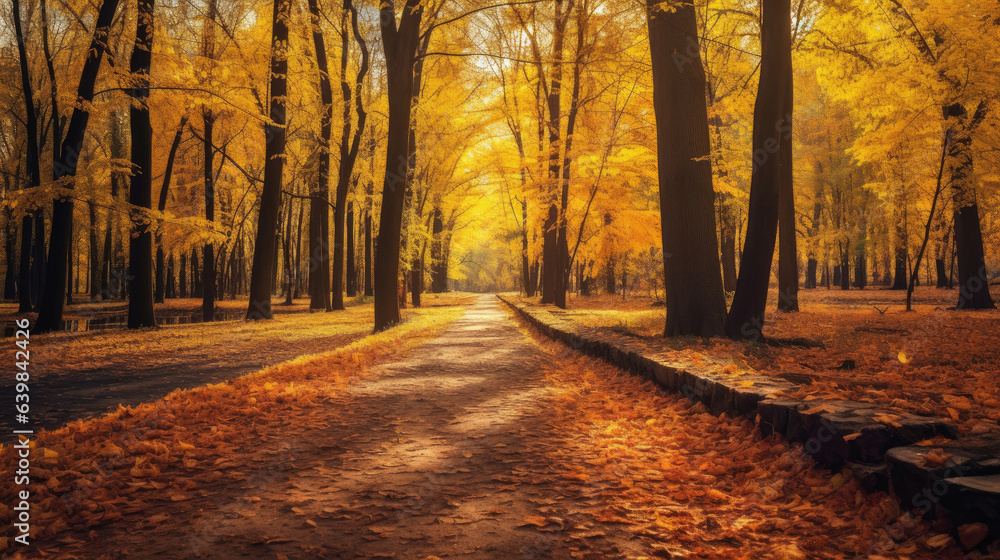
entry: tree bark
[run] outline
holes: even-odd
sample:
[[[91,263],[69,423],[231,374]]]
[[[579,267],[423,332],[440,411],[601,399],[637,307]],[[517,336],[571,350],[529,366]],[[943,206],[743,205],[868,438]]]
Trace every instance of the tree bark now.
[[[278,214],[281,203],[281,193],[286,134],[286,104],[288,66],[286,48],[289,32],[290,6],[288,0],[274,0],[273,6],[269,114],[270,122],[264,126],[266,141],[264,178],[259,209],[258,224],[251,271],[250,294],[246,319],[272,319],[271,296],[274,279],[273,269],[276,253],[276,238],[278,226]]]
[[[380,15],[381,32],[387,67],[387,93],[389,116],[385,172],[379,230],[375,260],[374,288],[375,296],[374,331],[381,331],[399,323],[399,274],[400,240],[405,191],[414,61],[419,39],[419,30],[423,9],[420,0],[407,0],[397,28],[394,2],[386,0],[381,4]]]
[[[780,173],[778,211],[779,226],[778,243],[778,296],[777,307],[778,311],[795,312],[799,310],[798,293],[798,268],[795,218],[793,172],[793,116],[794,108],[793,101],[794,89],[790,41],[789,48],[781,53],[782,58],[781,63],[787,70],[784,74],[785,96],[783,100],[784,116],[784,125],[780,142]]]
[[[38,126],[25,43],[21,25],[20,0],[12,0],[14,26],[19,56],[22,91],[24,97],[26,116],[27,171],[29,188],[40,186],[40,172],[38,134]],[[41,212],[34,212],[23,215],[21,230],[21,245],[18,280],[19,314],[33,311],[32,279],[30,273],[32,265],[32,235],[35,219],[43,219]]]
[[[350,0],[343,0],[342,28],[341,87],[344,101],[343,110],[343,126],[340,150],[340,168],[336,193],[334,235],[333,276],[332,287],[333,296],[332,307],[336,310],[344,310],[344,304],[345,248],[344,244],[347,195],[367,117],[361,95],[363,81],[368,69],[368,49],[359,28],[357,11]],[[354,36],[362,54],[361,64],[354,85],[353,98],[358,119],[357,128],[351,138],[352,119],[351,115],[352,89],[347,80],[347,72],[350,43],[347,32],[347,16],[350,12]],[[411,74],[413,70],[405,70]]]
[[[89,106],[93,98],[94,86],[107,41],[109,29],[119,0],[104,0],[95,23],[94,34],[82,71],[77,93],[77,102],[60,149],[60,156],[54,171],[57,179],[70,179],[66,186],[72,189],[78,161],[81,152],[89,114],[85,107]],[[73,214],[73,198],[63,197],[54,201],[51,238],[45,277],[45,284],[34,332],[48,332],[61,330],[65,299],[63,294],[67,284],[67,262]]]
[[[357,292],[357,274],[355,262],[355,232],[354,207],[353,202],[347,202],[346,231],[346,296],[352,298],[356,296]]]
[[[693,335],[706,337],[723,334],[725,303],[718,255],[711,164],[709,160],[710,144],[704,72],[700,56],[695,8],[691,0],[684,0],[671,12],[659,8],[657,0],[647,0],[651,59],[653,67],[653,104],[656,118],[658,171],[667,313],[664,336]]]
[[[955,119],[951,129],[954,133],[948,151],[947,166],[952,192],[954,224],[954,235],[957,251],[957,264],[959,287],[958,309],[995,309],[989,290],[989,278],[986,266],[980,220],[975,187],[973,180],[973,159],[971,151],[972,135],[987,115],[988,108],[985,102],[981,102],[971,117],[963,106],[956,104],[946,107],[944,113],[946,120]]]
[[[366,212],[364,224],[364,241],[365,245],[364,250],[364,271],[363,276],[364,280],[364,295],[369,297],[374,295],[372,272],[372,251],[373,247],[372,230],[372,217],[370,205]]]
[[[330,158],[330,142],[332,135],[333,102],[324,37],[321,26],[317,0],[309,0],[308,4],[312,25],[312,32],[318,72],[322,107],[320,148],[318,167],[318,181],[310,196],[310,272],[309,285],[311,309],[332,310],[330,296],[329,200]],[[346,42],[346,28],[344,34]]]
[[[755,106],[752,144],[753,164],[746,238],[733,303],[726,320],[726,333],[729,337],[760,341],[765,318],[765,309],[778,223],[782,170],[781,147],[785,140],[785,98],[788,92],[787,85],[791,71],[788,54],[791,47],[790,0],[763,0],[763,8],[761,34],[762,56],[759,85]]]
[[[149,212],[152,207],[151,183],[152,173],[152,132],[148,106],[153,30],[154,0],[138,0],[135,45],[131,55],[130,70],[136,83],[130,90],[133,101],[130,107],[131,160],[133,171],[130,183],[129,201],[132,207],[132,232],[130,240],[128,328],[156,327],[153,302],[153,270],[152,237]]]

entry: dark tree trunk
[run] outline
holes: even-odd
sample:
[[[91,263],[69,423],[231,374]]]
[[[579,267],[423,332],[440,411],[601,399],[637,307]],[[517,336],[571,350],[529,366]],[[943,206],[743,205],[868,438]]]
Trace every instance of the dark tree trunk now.
[[[174,161],[183,136],[183,131],[188,119],[187,115],[183,115],[174,137],[169,151],[158,201],[157,209],[161,214],[165,211]],[[157,250],[156,255],[156,277],[154,303],[162,303],[167,294],[165,276],[166,272],[165,257],[161,235],[158,231],[155,237]],[[211,142],[207,138],[205,142]]]
[[[907,287],[907,251],[905,247],[896,246],[895,250],[894,265],[894,279],[890,289],[895,290],[905,290]]]
[[[554,203],[549,205],[547,215],[543,225],[543,266],[541,275],[542,289],[541,303],[554,303],[558,277],[556,272],[558,252],[557,247],[558,238],[557,234],[558,214],[558,207]]]
[[[760,80],[754,112],[753,140],[753,164],[746,239],[733,303],[726,321],[726,332],[730,337],[757,340],[762,339],[767,295],[779,216],[779,201],[782,178],[782,146],[785,136],[783,132],[790,67],[790,0],[763,0],[761,36],[763,58],[760,67]]]
[[[166,266],[167,273],[165,297],[172,299],[176,297],[176,278],[174,264],[174,255],[172,251],[167,258],[167,268]]]
[[[529,283],[531,287],[533,296],[538,294],[539,285],[540,265],[539,261],[536,259],[532,265],[530,275],[530,279]]]
[[[809,258],[807,262],[807,266],[806,289],[815,289],[817,286],[817,277],[818,261],[813,258]]]
[[[862,251],[857,255],[855,262],[855,279],[854,284],[857,289],[865,289],[867,286],[867,259],[866,254]]]
[[[382,3],[380,10],[381,31],[387,67],[387,93],[389,113],[385,174],[383,188],[380,223],[375,260],[374,288],[375,294],[375,331],[380,331],[399,323],[399,274],[400,240],[404,202],[414,64],[416,51],[420,37],[420,22],[423,10],[420,0],[407,0],[397,29],[394,5],[389,2]]]
[[[443,260],[443,248],[444,226],[443,213],[439,207],[435,207],[433,211],[432,223],[431,268],[431,291],[434,293],[442,293],[446,291],[447,287],[447,282]]]
[[[329,200],[330,152],[330,142],[332,134],[333,105],[324,36],[322,31],[317,0],[309,0],[308,5],[312,22],[312,32],[318,71],[322,107],[320,149],[318,167],[318,181],[310,196],[310,261],[309,272],[310,309],[332,310],[330,296]],[[346,41],[346,28],[343,32]]]
[[[722,240],[721,241],[721,252],[724,291],[728,292],[735,292],[737,280],[736,263],[736,226],[732,208],[727,202],[720,202],[720,214],[721,222],[720,227]]]
[[[980,219],[973,175],[972,134],[985,118],[988,111],[986,103],[980,103],[971,118],[963,105],[957,104],[944,108],[945,119],[954,119],[955,123],[951,128],[954,132],[948,152],[948,169],[954,204],[954,235],[956,247],[959,290],[958,309],[990,309],[995,308],[989,289],[989,276],[986,267]]]
[[[725,302],[718,256],[711,164],[708,160],[710,145],[704,72],[698,47],[698,35],[695,9],[691,0],[683,0],[672,12],[660,9],[656,0],[647,0],[648,20],[653,78],[653,101],[657,131],[657,154],[667,314],[664,336],[695,335],[707,337],[722,334],[725,320]],[[614,292],[614,264],[609,262],[609,294]]]
[[[948,277],[944,259],[940,258],[935,259],[936,279],[936,288],[947,288],[948,284]]]
[[[840,268],[841,272],[840,277],[840,288],[847,291],[850,287],[850,262],[849,253],[846,249],[842,251]]]
[[[5,235],[4,239],[5,243],[5,261],[6,265],[4,287],[4,299],[9,300],[17,298],[15,265],[16,257],[16,231],[14,228],[13,220],[11,212],[9,208],[6,212]],[[10,178],[5,178],[6,188],[5,192],[10,192]]]
[[[778,296],[777,311],[794,312],[799,310],[798,293],[798,268],[794,200],[793,169],[793,101],[794,89],[790,42],[789,48],[781,53],[780,64],[788,70],[783,74],[785,90],[783,119],[780,131],[780,161],[778,207],[779,228],[778,243]]]
[[[202,279],[200,275],[196,248],[192,248],[190,260],[191,276],[191,287],[192,297],[198,299],[202,298]]]
[[[210,224],[214,224],[215,215],[214,160],[214,147],[213,140],[215,116],[206,108],[203,113],[203,150],[203,171],[205,202],[205,218]],[[204,322],[210,322],[214,320],[214,314],[216,290],[214,244],[209,242],[203,246],[202,287],[202,317]],[[206,26],[211,25],[211,17],[204,22]]]
[[[187,277],[187,257],[186,253],[181,253],[180,261],[179,280],[179,294],[180,298],[188,298]]]
[[[411,272],[411,282],[412,306],[416,308],[421,306],[421,294],[423,290],[423,261],[418,257],[413,260]]]
[[[289,197],[288,207],[283,245],[283,251],[285,259],[284,274],[284,292],[285,300],[284,304],[289,306],[293,304],[293,299],[292,295],[294,279],[292,251],[292,237],[291,232],[293,220],[293,212],[294,198]]]
[[[841,265],[835,265],[833,269],[832,281],[834,285],[841,285]]]
[[[26,114],[27,173],[30,189],[40,185],[40,171],[38,135],[38,126],[25,43],[21,23],[20,0],[12,0],[14,26],[19,56],[22,92],[24,97]],[[32,269],[32,235],[36,220],[40,220],[44,217],[40,211],[26,213],[22,219],[21,238],[21,245],[18,288],[19,298],[19,314],[33,311],[33,299],[38,299],[38,294],[33,294],[32,278],[30,273]],[[35,263],[36,268],[41,263]]]
[[[270,99],[269,106],[269,117],[272,122],[265,125],[266,148],[264,175],[251,273],[250,292],[247,319],[272,319],[271,298],[274,276],[274,265],[276,257],[276,236],[278,232],[278,215],[281,204],[281,193],[286,133],[285,129],[286,113],[285,98],[287,94],[287,78],[288,64],[285,52],[289,34],[288,23],[290,8],[288,0],[274,0],[272,22]]]
[[[301,262],[302,240],[304,216],[305,205],[300,203],[296,232],[295,253],[293,269],[294,271],[294,289],[293,298],[299,298],[302,285],[302,271]]]
[[[89,246],[89,270],[90,300],[95,302],[103,299],[101,295],[101,265],[99,251],[97,212],[96,206],[92,200],[88,203],[89,215],[89,234],[88,238]]]
[[[616,280],[617,280],[615,269],[616,267],[616,263],[614,258],[610,258],[606,265],[605,274],[605,289],[607,294],[612,295],[616,294],[617,290]]]
[[[369,297],[373,295],[372,268],[372,251],[373,247],[372,230],[372,222],[371,207],[366,210],[364,225],[364,244],[365,242],[363,262],[364,260],[364,271],[363,275],[364,287],[364,295]]]
[[[89,113],[86,109],[92,102],[95,82],[108,38],[108,32],[118,4],[118,0],[104,0],[94,26],[94,35],[82,70],[77,95],[78,102],[72,116],[60,149],[60,156],[54,171],[57,179],[73,178],[76,172],[78,159],[82,151]],[[60,330],[65,301],[63,295],[67,280],[67,263],[73,214],[73,201],[69,196],[54,200],[51,238],[43,292],[37,321],[35,327],[35,332],[48,332]],[[67,187],[72,188],[74,183],[68,182]]]
[[[357,296],[357,274],[355,262],[355,230],[354,209],[353,202],[348,202],[347,206],[346,227],[346,295],[352,298]]]
[[[73,271],[73,264],[72,259],[75,251],[73,243],[74,243],[73,232],[71,228],[69,235],[69,250],[67,254],[67,272],[66,293],[65,291],[67,305],[73,305],[73,285],[74,280]]]
[[[528,222],[527,197],[521,200],[522,219],[521,224],[522,225],[521,232],[522,281],[525,291],[526,297],[534,297],[535,293],[535,288],[531,281],[530,265],[528,251],[529,247],[528,236]],[[522,183],[526,182],[524,178],[524,172],[522,168]],[[438,220],[437,215],[434,220]]]
[[[336,310],[344,309],[343,293],[345,270],[345,225],[347,196],[367,116],[364,110],[361,94],[363,81],[368,69],[368,53],[367,46],[360,31],[357,12],[350,0],[343,0],[342,27],[341,87],[344,102],[342,118],[343,125],[340,149],[340,165],[334,213],[335,218],[332,290],[333,294],[332,307]],[[353,100],[358,119],[357,126],[352,139],[351,134],[352,87],[347,80],[347,73],[350,45],[347,29],[347,15],[350,11],[355,40],[359,45],[362,55],[362,61],[354,83]],[[410,54],[410,64],[405,71],[412,76],[412,54]]]
[[[133,101],[130,107],[131,136],[131,160],[133,171],[130,184],[129,202],[132,206],[132,233],[130,241],[128,328],[140,328],[156,326],[153,301],[153,266],[152,235],[148,210],[152,209],[151,181],[152,175],[152,133],[148,104],[153,30],[154,0],[138,0],[138,11],[135,44],[131,57],[130,70],[138,84],[130,90]]]

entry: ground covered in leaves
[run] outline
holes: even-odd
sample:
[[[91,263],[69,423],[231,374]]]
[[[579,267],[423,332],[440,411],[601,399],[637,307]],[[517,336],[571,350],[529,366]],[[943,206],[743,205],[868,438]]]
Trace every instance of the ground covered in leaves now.
[[[751,344],[720,339],[662,339],[665,310],[648,297],[573,297],[565,313],[548,306],[549,310],[580,325],[623,334],[656,350],[673,350],[680,361],[715,362],[735,376],[750,372],[781,377],[801,385],[800,390],[779,395],[803,399],[837,398],[880,403],[918,415],[948,418],[956,422],[961,433],[979,433],[996,430],[1000,416],[1000,311],[958,311],[951,309],[957,301],[957,291],[919,287],[914,296],[914,312],[905,312],[905,292],[881,289],[851,290],[800,290],[800,313],[779,313],[773,310],[776,294],[771,294],[764,334],[776,340],[774,344]],[[537,303],[537,299],[520,298],[522,302]]]
[[[26,555],[8,548],[12,558],[309,558],[775,558],[944,558],[961,556],[948,536],[909,521],[892,498],[861,492],[849,476],[815,469],[801,449],[757,436],[750,421],[716,417],[678,397],[664,395],[647,382],[538,337],[487,296],[463,312],[447,307],[425,310],[401,326],[323,355],[309,357],[220,384],[173,393],[165,399],[42,434],[33,450],[34,537],[39,548]],[[0,449],[0,470],[9,470],[14,453]],[[10,504],[12,488],[4,487],[0,503]],[[10,510],[0,510],[0,520],[9,528]]]
[[[156,329],[124,330],[111,329],[32,335],[30,348],[31,358],[32,421],[35,427],[56,428],[70,421],[113,411],[119,404],[134,405],[162,398],[173,390],[220,382],[303,356],[327,352],[358,340],[372,332],[373,308],[371,301],[350,301],[345,311],[334,313],[308,313],[308,301],[302,301],[291,308],[275,303],[275,318],[270,321],[231,321],[162,326]],[[470,301],[464,293],[426,296],[425,308]],[[99,315],[116,314],[121,303],[105,302],[76,306],[99,309]],[[10,442],[13,417],[4,414],[0,419],[0,442]],[[200,300],[168,300],[167,309],[194,309]],[[224,304],[226,310],[245,313],[247,302],[227,300]],[[8,363],[14,363],[14,338],[1,352]],[[0,390],[13,392],[14,376],[0,378]],[[157,315],[168,313],[158,305]]]

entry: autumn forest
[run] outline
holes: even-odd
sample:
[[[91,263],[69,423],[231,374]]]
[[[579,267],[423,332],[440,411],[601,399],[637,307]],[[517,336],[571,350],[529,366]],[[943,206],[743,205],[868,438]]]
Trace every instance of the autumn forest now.
[[[0,226],[5,350],[11,372],[4,380],[0,554],[5,558],[601,558],[993,558],[1000,553],[1000,315],[993,300],[1000,278],[1000,1],[960,0],[10,0],[0,14]]]

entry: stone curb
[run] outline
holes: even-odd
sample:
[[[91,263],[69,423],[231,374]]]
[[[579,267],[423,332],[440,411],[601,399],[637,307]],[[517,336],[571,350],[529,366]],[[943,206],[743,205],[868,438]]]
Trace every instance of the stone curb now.
[[[757,427],[763,435],[778,434],[791,443],[801,443],[816,462],[833,470],[849,468],[865,490],[891,492],[902,501],[904,509],[918,508],[925,517],[945,516],[955,525],[985,523],[989,530],[988,542],[1000,538],[1000,437],[958,438],[957,429],[947,420],[912,415],[870,403],[842,400],[797,400],[768,397],[774,392],[799,387],[795,383],[758,374],[727,375],[720,366],[685,364],[673,360],[657,359],[656,354],[624,337],[579,326],[547,310],[527,306],[496,296],[549,338],[648,379],[695,402],[701,402],[714,414],[758,418]],[[939,434],[952,440],[942,449],[953,457],[940,466],[931,466],[924,458],[933,448],[911,445]]]

